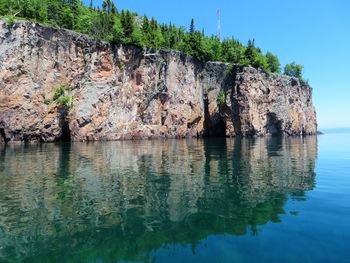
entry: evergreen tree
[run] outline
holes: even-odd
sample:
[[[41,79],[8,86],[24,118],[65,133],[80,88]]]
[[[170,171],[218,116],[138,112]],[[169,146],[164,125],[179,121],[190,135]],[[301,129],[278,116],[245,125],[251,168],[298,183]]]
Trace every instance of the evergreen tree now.
[[[134,45],[141,47],[145,46],[145,44],[143,36],[140,28],[136,25],[134,25],[134,26],[131,38],[131,43]]]
[[[195,30],[195,27],[194,20],[192,17],[190,27],[189,33],[192,34],[190,35],[194,34]]]
[[[248,62],[245,56],[245,47],[238,41],[232,38],[233,39],[224,39],[222,43],[222,57],[223,61],[224,61],[236,64],[244,64],[242,65],[248,64]]]
[[[111,13],[113,14],[117,14],[117,12],[118,12],[116,7],[114,3],[115,2],[112,2],[111,9]]]
[[[245,57],[250,65],[253,65],[255,60],[256,54],[255,45],[255,41],[254,39],[252,40],[249,39],[248,42],[247,47],[244,53]]]
[[[122,25],[119,17],[117,15],[114,19],[113,31],[113,42],[116,43],[123,43],[124,39],[124,34]]]
[[[132,43],[131,42],[131,38],[133,33],[134,27],[134,18],[132,14],[131,14],[129,10],[125,11],[123,10],[121,14],[121,15],[120,19],[124,34],[124,42],[128,44]]]
[[[163,45],[164,39],[160,28],[157,22],[153,17],[150,22],[150,31],[149,40],[148,40],[151,47],[158,48],[162,47]]]
[[[143,18],[142,26],[141,31],[142,29],[142,33],[143,41],[146,46],[150,46],[150,38],[151,36],[150,37],[151,32],[150,34],[151,29],[150,28],[150,24],[148,19],[145,15]]]

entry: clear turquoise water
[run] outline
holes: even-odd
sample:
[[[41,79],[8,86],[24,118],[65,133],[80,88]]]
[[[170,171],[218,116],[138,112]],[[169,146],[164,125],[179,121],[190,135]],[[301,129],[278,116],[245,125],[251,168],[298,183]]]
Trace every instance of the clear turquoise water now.
[[[350,134],[330,134],[317,137],[295,138],[265,138],[234,140],[181,140],[30,145],[11,145],[0,149],[0,262],[222,262],[350,262]]]

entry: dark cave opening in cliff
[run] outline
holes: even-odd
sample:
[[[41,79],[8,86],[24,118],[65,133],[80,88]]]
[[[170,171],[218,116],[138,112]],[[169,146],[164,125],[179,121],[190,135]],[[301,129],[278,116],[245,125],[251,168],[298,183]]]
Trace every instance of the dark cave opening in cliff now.
[[[226,124],[222,117],[221,116],[217,116],[217,120],[215,122],[210,128],[208,131],[208,137],[226,137]]]
[[[282,132],[282,124],[280,120],[278,120],[276,113],[270,112],[268,113],[267,114],[267,120],[266,122],[267,132],[272,135],[280,135]]]
[[[71,140],[71,134],[69,126],[67,121],[65,119],[62,123],[61,128],[61,134],[60,141],[65,142],[70,142]]]
[[[226,135],[226,123],[222,116],[221,116],[220,112],[217,112],[211,115],[210,116],[209,110],[209,106],[208,99],[206,96],[204,99],[204,132],[203,137],[225,137]]]
[[[4,128],[0,128],[0,142],[5,143],[7,143],[7,141]]]
[[[71,140],[71,132],[68,121],[67,116],[67,111],[65,110],[63,110],[62,114],[61,112],[60,124],[61,132],[61,136],[59,137],[59,141],[64,142],[70,142]]]

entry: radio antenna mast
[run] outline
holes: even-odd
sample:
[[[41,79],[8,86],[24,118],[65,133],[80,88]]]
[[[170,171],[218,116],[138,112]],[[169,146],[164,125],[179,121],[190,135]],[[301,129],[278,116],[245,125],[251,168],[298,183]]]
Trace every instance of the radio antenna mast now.
[[[220,22],[221,18],[220,19],[221,14],[220,9],[217,9],[217,38],[220,39],[221,39],[221,20]]]

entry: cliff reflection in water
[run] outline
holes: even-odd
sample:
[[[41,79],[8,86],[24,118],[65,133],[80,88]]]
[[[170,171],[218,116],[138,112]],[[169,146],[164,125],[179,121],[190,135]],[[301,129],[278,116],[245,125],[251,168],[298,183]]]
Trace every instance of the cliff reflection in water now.
[[[59,262],[66,258],[74,262],[83,262],[96,259],[108,262],[124,259],[145,259],[150,251],[168,244],[194,244],[211,234],[258,235],[257,225],[280,221],[280,215],[285,213],[284,204],[290,196],[303,200],[304,191],[314,189],[314,171],[317,148],[317,137],[301,138],[261,138],[257,139],[196,141],[180,140],[95,143],[90,144],[78,143],[58,145],[51,144],[19,146],[11,145],[1,150],[0,161],[0,261],[24,258],[28,261]]]

